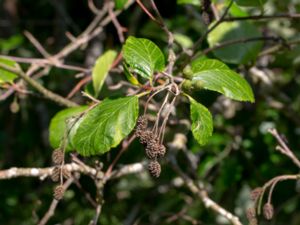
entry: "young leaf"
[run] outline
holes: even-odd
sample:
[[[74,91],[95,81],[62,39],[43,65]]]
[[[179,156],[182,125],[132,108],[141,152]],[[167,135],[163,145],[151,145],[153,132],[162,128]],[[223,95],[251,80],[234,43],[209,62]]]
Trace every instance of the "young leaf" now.
[[[254,102],[254,96],[251,88],[247,81],[237,73],[230,69],[224,64],[220,61],[211,59],[202,60],[192,63],[192,70],[194,74],[192,76],[192,82],[197,83],[201,82],[203,88],[209,90],[216,91],[230,98],[241,101],[247,101]]]
[[[206,107],[199,103],[189,96],[190,104],[190,116],[192,121],[192,125],[191,129],[194,137],[198,142],[201,146],[202,145],[206,144],[213,131],[213,123],[212,116],[208,109]]]
[[[210,47],[216,46],[227,41],[257,37],[261,36],[261,34],[257,28],[249,22],[245,21],[237,21],[233,22],[225,22],[221,24],[208,35],[208,42]],[[250,42],[240,43],[229,45],[213,51],[216,57],[220,58],[222,61],[235,64],[244,64],[250,61],[255,59],[260,51],[262,46],[262,42],[256,41],[254,42]]]
[[[112,64],[113,64],[115,57],[116,59],[117,52],[112,50],[108,50],[102,55],[98,58],[96,62],[92,71],[93,85],[95,93],[95,96],[98,97],[99,93],[100,92],[104,82]]]
[[[127,63],[123,63],[123,67],[124,73],[128,81],[132,84],[136,86],[140,85],[139,81],[137,79],[129,70],[128,66],[125,64]]]
[[[50,143],[53,148],[57,148],[61,145],[61,141],[63,140],[65,133],[67,125],[67,119],[74,116],[78,115],[83,112],[89,107],[87,106],[79,106],[81,107],[68,108],[58,112],[51,120],[49,130],[49,137]],[[71,144],[69,142],[66,149],[71,151],[72,147]]]
[[[163,54],[161,50],[151,41],[147,39],[141,38],[137,38],[130,36],[126,41],[123,47],[123,56],[126,62],[132,70],[144,78],[151,79],[154,72],[163,70],[165,65],[165,59]]]
[[[16,74],[0,68],[0,84],[3,83],[12,83],[18,76]],[[0,63],[4,64],[12,68],[16,68],[17,64],[18,65],[15,61],[4,58],[0,58]]]
[[[108,151],[113,147],[116,147],[134,128],[138,115],[138,96],[131,96],[112,100],[110,99],[106,99],[97,106],[85,114],[77,127],[75,133],[72,137],[72,143],[74,147],[81,155],[86,156],[100,154],[102,154]]]

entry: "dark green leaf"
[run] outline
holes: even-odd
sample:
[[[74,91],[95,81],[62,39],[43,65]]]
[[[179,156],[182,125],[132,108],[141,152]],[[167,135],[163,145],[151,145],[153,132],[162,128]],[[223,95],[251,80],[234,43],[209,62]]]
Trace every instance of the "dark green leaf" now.
[[[208,40],[210,48],[211,47],[217,46],[225,42],[234,40],[238,40],[256,37],[260,37],[262,35],[257,28],[250,23],[246,21],[236,21],[234,22],[225,22],[221,24],[208,35]],[[257,56],[261,49],[262,45],[261,41],[253,41],[251,42],[247,42],[243,43],[243,42],[222,47],[213,51],[214,54],[223,61],[226,62],[236,64],[244,64],[252,60],[256,59]]]
[[[211,59],[201,60],[192,63],[192,72],[193,70],[192,82],[197,82],[199,85],[199,80],[203,88],[221,93],[230,98],[241,101],[247,101],[254,102],[254,98],[252,90],[250,86],[247,81],[234,71],[230,69],[224,64],[220,61]]]
[[[150,40],[141,38],[137,38],[130,36],[126,41],[123,47],[123,56],[126,62],[132,70],[144,78],[151,79],[154,72],[163,70],[165,65],[165,59],[163,54],[161,50]]]
[[[75,134],[71,136],[74,147],[81,155],[86,156],[98,154],[102,154],[108,151],[113,147],[116,147],[134,128],[138,114],[138,96],[132,96],[113,100],[109,99],[106,99],[94,108],[88,112],[83,117],[76,128]]]
[[[76,118],[76,116],[81,114],[83,112],[89,107],[86,106],[80,106],[82,107],[77,107],[65,109],[57,113],[51,120],[49,130],[49,137],[50,143],[53,148],[57,148],[61,145],[61,141],[62,141],[65,134],[66,129],[67,125],[67,120],[72,117]],[[67,150],[71,150],[72,148],[71,144],[69,143],[68,142],[67,149]]]
[[[23,40],[23,37],[21,35],[17,34],[18,35],[14,35],[7,39],[4,39],[0,38],[0,50],[3,52],[1,53],[6,53],[14,49],[15,49],[22,44]]]
[[[112,65],[117,54],[116,52],[112,50],[108,50],[102,55],[98,58],[95,64],[92,72],[93,84],[94,89],[95,93],[95,96],[98,97],[99,93],[100,92],[107,75]]]
[[[201,146],[202,145],[206,144],[213,131],[213,123],[212,116],[208,109],[204,106],[193,99],[193,98],[189,97],[190,101],[190,116],[192,121],[192,125],[191,129],[194,137],[198,142]]]
[[[3,83],[13,83],[14,79],[15,79],[19,76],[16,74],[0,68],[0,84]],[[4,58],[0,58],[0,63],[4,64],[12,68],[17,68],[15,67],[19,65],[18,64],[12,60],[11,60]]]

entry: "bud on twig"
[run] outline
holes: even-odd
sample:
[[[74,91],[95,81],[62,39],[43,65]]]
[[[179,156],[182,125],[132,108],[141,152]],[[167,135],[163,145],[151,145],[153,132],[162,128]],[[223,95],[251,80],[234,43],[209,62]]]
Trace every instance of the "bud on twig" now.
[[[268,220],[271,220],[273,218],[274,212],[274,208],[272,204],[270,203],[266,203],[263,208],[263,213],[264,217]]]

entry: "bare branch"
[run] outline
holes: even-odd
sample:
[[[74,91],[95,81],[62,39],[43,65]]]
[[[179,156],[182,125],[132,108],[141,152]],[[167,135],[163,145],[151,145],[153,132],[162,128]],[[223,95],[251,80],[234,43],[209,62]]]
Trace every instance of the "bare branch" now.
[[[5,170],[1,170],[0,173],[0,180],[10,179],[20,177],[38,177],[42,180],[46,178],[52,174],[53,170],[56,167],[52,166],[54,167],[38,168],[19,168],[15,167]],[[94,168],[87,166],[79,165],[76,163],[68,163],[70,164],[66,164],[62,167],[65,169],[69,172],[79,172],[87,175],[94,176],[95,176],[97,172]]]
[[[279,147],[281,148],[275,148],[278,150],[283,154],[287,156],[292,160],[294,164],[298,166],[299,169],[300,167],[300,162],[299,160],[292,151],[287,145],[279,134],[277,130],[274,128],[270,129],[267,131],[272,134],[276,139],[278,142],[280,146]]]
[[[242,225],[238,217],[234,215],[230,212],[225,209],[210,198],[206,190],[198,185],[195,184],[193,180],[182,171],[178,165],[174,156],[171,156],[170,158],[172,165],[174,169],[179,175],[183,180],[185,185],[188,187],[191,192],[199,197],[202,201],[207,209],[210,209],[220,215],[224,217],[233,225]]]
[[[13,68],[6,65],[2,63],[0,63],[0,68],[16,74],[23,79],[33,87],[47,98],[53,101],[59,103],[57,104],[62,105],[68,107],[73,107],[78,106],[76,103],[69,100],[47,89],[35,80],[28,76],[20,69]]]

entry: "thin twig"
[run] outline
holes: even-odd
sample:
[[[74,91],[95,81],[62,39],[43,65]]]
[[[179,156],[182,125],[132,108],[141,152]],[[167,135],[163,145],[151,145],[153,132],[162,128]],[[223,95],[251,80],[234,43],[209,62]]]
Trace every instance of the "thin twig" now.
[[[207,191],[204,189],[199,187],[199,185],[196,185],[192,179],[182,171],[178,165],[174,155],[172,155],[171,157],[170,155],[170,160],[174,169],[179,175],[183,180],[185,185],[188,187],[191,192],[199,197],[204,204],[204,206],[208,209],[210,209],[227,219],[232,225],[242,225],[238,217],[234,215],[230,212],[225,209],[214,201],[209,197]]]
[[[23,79],[29,84],[42,94],[47,98],[59,104],[67,107],[74,107],[79,105],[47,89],[35,80],[26,75],[21,69],[19,69],[13,68],[2,63],[0,63],[0,68],[1,68],[10,72],[14,73]]]
[[[24,34],[29,40],[36,48],[41,54],[42,56],[46,58],[50,58],[51,56],[44,48],[40,43],[30,32],[26,31],[24,31]]]
[[[283,151],[282,153],[289,157],[298,168],[300,168],[300,162],[299,160],[292,151],[283,140],[281,136],[279,135],[278,131],[274,128],[270,129],[267,131],[272,134],[276,139],[281,147],[280,150]]]
[[[113,11],[114,6],[114,2],[109,0],[108,5],[108,10],[109,16],[110,16],[113,23],[117,31],[120,42],[123,43],[125,39],[123,33],[125,29],[121,26],[115,15]]]
[[[217,44],[214,46],[206,49],[201,52],[200,54],[204,54],[204,55],[208,54],[208,53],[218,49],[223,48],[228,46],[237,44],[242,43],[254,42],[259,41],[270,41],[279,42],[283,39],[282,38],[270,36],[262,36],[260,37],[243,38],[232,40],[231,40]]]
[[[103,176],[107,179],[111,175],[112,171],[113,168],[119,159],[122,155],[128,148],[132,142],[133,142],[136,137],[134,133],[130,138],[126,139],[122,142],[122,147],[115,158],[114,159],[112,163],[110,165],[105,173],[105,176]]]
[[[59,201],[55,199],[54,198],[48,210],[44,216],[43,217],[38,224],[39,225],[45,225],[54,214]],[[63,185],[64,190],[65,190],[72,184],[73,180],[72,176],[71,178],[68,179]]]

